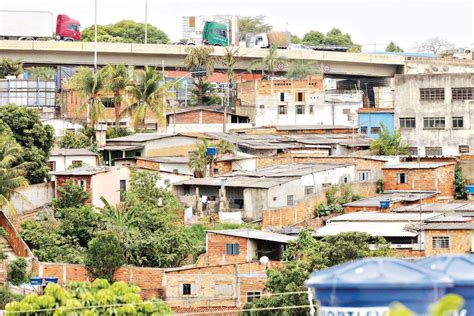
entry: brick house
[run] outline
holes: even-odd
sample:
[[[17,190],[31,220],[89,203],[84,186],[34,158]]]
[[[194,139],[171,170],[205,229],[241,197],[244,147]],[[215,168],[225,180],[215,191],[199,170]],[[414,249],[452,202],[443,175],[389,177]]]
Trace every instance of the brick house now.
[[[448,218],[443,221],[432,220],[423,226],[425,243],[425,255],[428,256],[439,254],[454,253],[460,254],[465,253],[474,253],[474,236],[473,232],[474,228],[474,222],[469,222],[463,218],[453,216],[451,220]]]
[[[434,191],[439,192],[438,198],[443,199],[452,199],[454,196],[454,177],[455,163],[443,162],[406,162],[402,163],[383,167],[384,190],[415,190]]]
[[[259,259],[264,256],[268,257],[272,261],[279,261],[288,242],[296,239],[296,237],[264,231],[249,229],[236,229],[234,230],[224,230],[208,231],[206,237],[206,248],[205,261],[206,265],[229,264],[252,262]]]
[[[74,184],[82,187],[90,196],[87,203],[97,207],[103,207],[104,203],[101,201],[101,197],[104,197],[110,205],[114,205],[122,201],[122,193],[128,189],[129,185],[130,169],[127,167],[111,167],[101,166],[89,167],[82,167],[53,172],[50,174],[53,175],[56,189],[55,195],[58,196],[57,188],[63,186],[67,180],[71,180]]]

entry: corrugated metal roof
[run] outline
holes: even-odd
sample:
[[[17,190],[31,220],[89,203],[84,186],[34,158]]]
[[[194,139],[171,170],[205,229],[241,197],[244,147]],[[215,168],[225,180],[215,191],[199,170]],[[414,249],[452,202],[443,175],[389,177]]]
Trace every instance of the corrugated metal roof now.
[[[380,201],[385,200],[389,200],[392,202],[413,202],[418,201],[421,199],[425,199],[433,196],[437,194],[436,192],[430,192],[422,191],[424,192],[412,191],[409,192],[405,191],[388,191],[388,192],[376,196],[355,201],[344,204],[344,206],[357,207],[376,207],[380,206]]]
[[[453,215],[449,215],[447,216],[440,216],[432,218],[426,220],[426,222],[445,222],[443,223],[452,222],[467,222],[468,220],[467,218],[460,216]]]
[[[397,164],[396,164],[384,167],[383,169],[432,169],[450,165],[452,165],[455,163],[445,162],[419,162],[421,163],[415,162],[405,162]]]
[[[138,134],[134,134],[126,136],[108,139],[107,138],[107,142],[144,142],[146,141],[159,139],[174,136],[173,134],[169,135],[164,134],[146,133],[136,133]]]
[[[72,149],[60,148],[56,148],[51,151],[51,155],[49,156],[97,156],[97,153],[94,152],[90,150],[81,148],[79,149]]]
[[[412,213],[393,213],[371,212],[362,212],[357,212],[349,213],[334,217],[329,220],[330,223],[337,222],[401,222],[416,221],[420,221],[420,214]],[[421,219],[425,220],[443,215],[439,213],[421,213]]]
[[[296,177],[276,177],[272,178],[264,177],[231,176],[228,176],[224,186],[229,187],[252,188],[259,188],[266,189],[292,181],[299,179]],[[221,187],[221,179],[218,177],[207,177],[205,178],[195,178],[187,180],[182,181],[174,184],[174,186],[183,185],[208,186]]]
[[[100,150],[119,151],[126,151],[138,149],[141,149],[145,146],[127,145],[107,145],[99,148]]]
[[[416,232],[408,230],[409,228],[409,223],[405,222],[390,222],[386,223],[374,222],[332,222],[318,229],[315,233],[316,236],[331,236],[336,235],[343,232],[361,232],[366,233],[372,236],[389,237],[413,237],[418,236]]]
[[[142,160],[155,162],[164,163],[187,164],[189,163],[189,157],[181,156],[174,156],[176,157],[170,156],[164,156],[162,157],[136,157],[137,160]]]
[[[452,222],[450,223],[430,223],[423,226],[424,231],[425,230],[474,230],[474,223],[470,222]]]
[[[238,171],[234,172],[235,175],[239,175],[256,177],[260,176],[265,177],[290,177],[301,176],[325,171],[339,168],[344,167],[350,166],[352,164],[323,164],[310,163],[306,164],[294,164],[278,165],[259,169],[248,171]]]
[[[297,237],[265,231],[258,230],[252,229],[233,229],[231,230],[209,230],[208,232],[212,233],[245,238],[254,239],[258,240],[271,241],[281,243],[287,243],[297,239]]]
[[[470,211],[474,211],[474,203],[470,202],[465,203],[423,203],[421,206],[421,212],[447,212]],[[405,206],[397,208],[392,211],[396,212],[420,212],[420,205],[408,205],[410,206]]]

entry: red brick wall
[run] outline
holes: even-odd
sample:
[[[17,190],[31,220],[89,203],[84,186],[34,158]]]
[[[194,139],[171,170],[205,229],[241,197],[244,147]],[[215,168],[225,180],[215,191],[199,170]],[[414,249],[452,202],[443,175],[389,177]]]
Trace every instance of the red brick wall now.
[[[201,110],[195,110],[197,111],[192,111],[181,113],[177,113],[176,116],[176,124],[223,124],[223,113]],[[175,115],[171,115],[170,118],[170,124],[173,124],[173,118]]]
[[[247,238],[236,237],[219,234],[211,233],[207,233],[207,264],[210,265],[228,264],[243,263],[247,262]],[[240,251],[238,255],[226,255],[226,244],[239,244]]]
[[[439,197],[452,197],[454,194],[454,172],[455,164],[431,169],[383,169],[384,186],[384,190],[423,190],[434,191],[439,190]],[[408,176],[408,183],[402,184],[397,183],[397,174],[405,172]]]
[[[142,168],[151,170],[155,170],[159,171],[160,169],[160,163],[158,162],[146,160],[140,159],[136,159],[136,167],[138,168]]]
[[[67,180],[72,180],[75,185],[78,185],[78,181],[83,180],[85,181],[85,189],[89,194],[89,199],[85,202],[89,205],[92,201],[92,195],[91,180],[91,176],[65,176],[59,175],[57,176],[56,177],[56,183],[55,181],[56,188],[63,186]],[[57,190],[55,194],[58,194]]]

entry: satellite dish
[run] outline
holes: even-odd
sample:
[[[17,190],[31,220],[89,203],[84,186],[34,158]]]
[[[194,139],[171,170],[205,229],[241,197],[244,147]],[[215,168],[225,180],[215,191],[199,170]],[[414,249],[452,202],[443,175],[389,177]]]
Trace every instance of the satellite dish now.
[[[261,261],[259,262],[263,265],[265,265],[269,262],[269,258],[266,256],[262,256],[259,261]]]

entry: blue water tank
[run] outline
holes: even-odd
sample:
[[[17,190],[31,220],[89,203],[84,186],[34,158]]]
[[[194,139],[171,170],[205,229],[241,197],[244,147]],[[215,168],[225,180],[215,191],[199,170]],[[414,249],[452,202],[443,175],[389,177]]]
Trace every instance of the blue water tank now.
[[[474,194],[474,185],[467,185],[466,188],[468,194]]]
[[[43,278],[39,277],[30,277],[30,283],[32,286],[36,286],[44,284],[43,283]]]
[[[357,315],[382,314],[388,312],[390,303],[398,301],[416,313],[423,315],[428,313],[429,305],[437,301],[445,295],[448,288],[452,286],[453,282],[448,276],[419,266],[413,263],[394,258],[366,258],[336,266],[323,270],[314,272],[306,282],[307,287],[312,288],[319,303],[318,315],[339,315],[339,313]]]
[[[447,289],[449,293],[453,293],[461,295],[465,300],[465,304],[464,308],[468,314],[465,315],[474,315],[474,255],[464,254],[466,255],[438,255],[417,261],[417,264],[423,267],[437,271],[441,271],[453,279],[454,285],[451,289]],[[464,313],[460,313],[461,316]]]
[[[214,147],[208,147],[207,150],[207,155],[210,156],[214,157],[218,155],[218,148]]]
[[[389,200],[380,200],[380,208],[382,209],[386,209],[390,208],[391,201]]]
[[[58,278],[56,277],[45,277],[44,280],[45,278],[45,282],[46,284],[50,283],[54,283],[57,284],[58,282]]]

